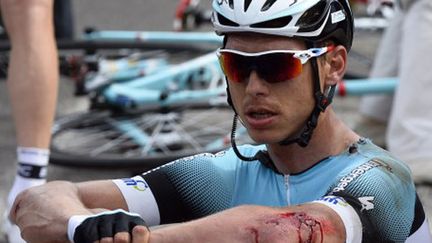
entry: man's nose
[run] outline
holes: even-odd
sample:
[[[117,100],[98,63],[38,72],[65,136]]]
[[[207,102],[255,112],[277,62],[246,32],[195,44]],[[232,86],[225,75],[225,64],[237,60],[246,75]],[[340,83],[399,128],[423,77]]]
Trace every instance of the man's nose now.
[[[246,89],[246,93],[252,96],[264,96],[269,94],[269,85],[271,85],[258,75],[258,73],[254,70],[252,70],[247,81]]]

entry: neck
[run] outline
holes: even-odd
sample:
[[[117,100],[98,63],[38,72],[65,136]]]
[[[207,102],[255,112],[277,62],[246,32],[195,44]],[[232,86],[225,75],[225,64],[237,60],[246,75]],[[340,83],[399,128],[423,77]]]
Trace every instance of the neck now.
[[[266,145],[271,158],[280,172],[284,174],[299,173],[311,167],[323,159],[330,156],[339,154],[345,150],[348,146],[357,141],[360,137],[344,124],[336,115],[330,106],[320,117],[318,124],[307,147],[301,147],[297,144],[293,144],[286,146],[280,145],[276,143]]]

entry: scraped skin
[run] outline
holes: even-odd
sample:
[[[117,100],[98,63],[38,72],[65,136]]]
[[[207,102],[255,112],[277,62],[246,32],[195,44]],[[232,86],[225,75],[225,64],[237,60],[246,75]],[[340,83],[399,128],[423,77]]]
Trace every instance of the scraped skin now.
[[[150,243],[167,242],[247,242],[253,243],[272,242],[276,243],[281,242],[285,242],[301,243],[305,242],[318,243],[332,243],[345,242],[345,230],[341,220],[336,213],[326,206],[312,203],[299,206],[282,208],[272,208],[260,206],[241,206],[201,219],[186,223],[154,230],[151,231]]]
[[[284,239],[286,235],[287,235],[293,232],[297,232],[296,236],[297,236],[299,242],[323,242],[324,236],[324,230],[329,228],[329,229],[333,230],[331,226],[327,227],[328,221],[324,219],[319,219],[309,215],[303,212],[290,212],[288,213],[282,213],[268,219],[264,219],[263,226],[259,229],[255,227],[247,228],[255,237],[255,242],[270,241]]]

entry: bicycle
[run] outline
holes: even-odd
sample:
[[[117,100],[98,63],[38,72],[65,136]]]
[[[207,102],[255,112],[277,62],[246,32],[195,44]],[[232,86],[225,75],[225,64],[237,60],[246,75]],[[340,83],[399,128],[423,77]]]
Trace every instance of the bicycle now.
[[[52,154],[51,159],[52,163],[73,165],[82,161],[82,157],[75,159],[71,153],[65,154],[60,145],[59,138],[64,135],[66,129],[76,126],[78,130],[84,127],[88,128],[97,124],[108,125],[119,131],[125,131],[129,138],[133,138],[136,143],[131,147],[141,145],[141,153],[150,156],[145,159],[159,163],[159,158],[149,154],[154,153],[164,153],[172,158],[173,151],[180,151],[176,157],[194,153],[203,150],[201,143],[209,143],[207,137],[215,133],[219,136],[225,135],[229,124],[224,124],[222,129],[215,128],[205,130],[199,134],[189,135],[190,130],[196,129],[197,119],[202,118],[208,118],[209,109],[223,111],[232,116],[224,101],[225,86],[221,79],[221,72],[214,52],[168,68],[165,63],[160,66],[155,64],[155,68],[164,68],[164,72],[153,74],[127,81],[119,82],[111,78],[118,77],[123,70],[106,79],[108,81],[94,89],[93,100],[97,103],[92,108],[97,108],[98,112],[92,111],[88,113],[64,118],[57,121],[53,131]],[[93,162],[102,166],[107,165],[128,166],[133,165],[138,161],[142,163],[142,158],[130,158],[133,152],[129,152],[129,158],[119,158],[112,154],[102,158],[85,159],[85,165],[90,166]],[[182,146],[172,140],[173,134],[168,133],[174,130],[184,138],[189,138],[185,147],[184,139]],[[179,127],[180,118],[192,117],[192,128],[188,129],[189,124],[182,123]],[[168,143],[159,141],[170,136],[172,141]],[[146,126],[141,131],[136,124]],[[149,142],[153,144],[158,148],[149,147]],[[193,70],[185,73],[186,69]],[[158,141],[153,137],[158,136]],[[135,134],[129,131],[135,130]]]

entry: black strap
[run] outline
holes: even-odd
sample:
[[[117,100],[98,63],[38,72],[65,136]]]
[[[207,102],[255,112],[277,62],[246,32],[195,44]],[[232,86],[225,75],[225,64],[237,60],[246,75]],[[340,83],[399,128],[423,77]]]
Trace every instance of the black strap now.
[[[47,166],[41,166],[24,163],[19,163],[18,166],[18,172],[17,170],[18,175],[25,178],[38,179],[42,179],[46,178],[47,172]]]
[[[358,199],[351,195],[343,191],[338,192],[332,194],[332,195],[340,197],[344,199],[355,211],[359,217],[360,220],[362,225],[362,242],[365,243],[374,243],[378,242],[387,243],[387,241],[383,241],[383,240],[379,238],[379,235],[376,228],[373,224],[368,216],[362,212],[362,205],[360,201]]]
[[[311,58],[310,61],[312,68],[312,75],[313,89],[315,101],[315,106],[310,115],[299,135],[295,137],[289,137],[278,143],[281,145],[289,145],[295,143],[302,147],[306,147],[311,139],[313,132],[317,125],[318,119],[321,112],[324,112],[327,107],[331,104],[335,91],[336,86],[332,85],[329,90],[327,96],[321,92],[321,87],[319,75],[319,70],[317,60],[317,58]],[[316,47],[316,43],[307,41],[306,44],[308,48],[312,48]]]

